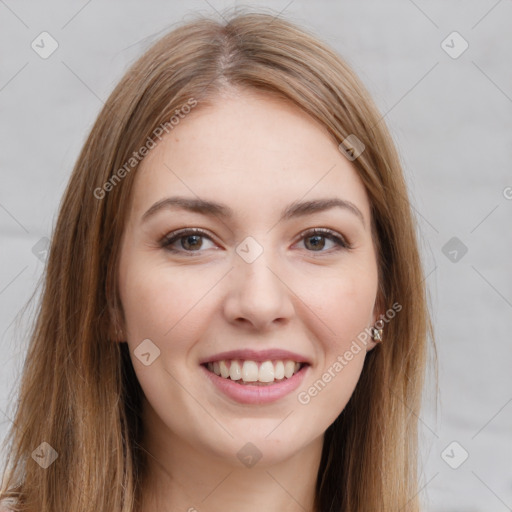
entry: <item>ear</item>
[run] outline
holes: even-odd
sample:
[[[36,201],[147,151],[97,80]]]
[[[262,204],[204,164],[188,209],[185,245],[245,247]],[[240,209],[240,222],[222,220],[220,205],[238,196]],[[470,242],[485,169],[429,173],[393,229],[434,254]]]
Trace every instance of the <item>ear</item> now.
[[[366,343],[366,352],[370,352],[372,350],[377,346],[378,342],[375,341],[370,337],[368,341]]]
[[[379,293],[377,298],[375,302],[372,318],[372,326],[374,326],[377,321],[384,316],[384,312],[383,301],[381,294]],[[367,350],[365,351],[369,352],[376,346],[381,342],[375,341],[370,337],[366,344]]]

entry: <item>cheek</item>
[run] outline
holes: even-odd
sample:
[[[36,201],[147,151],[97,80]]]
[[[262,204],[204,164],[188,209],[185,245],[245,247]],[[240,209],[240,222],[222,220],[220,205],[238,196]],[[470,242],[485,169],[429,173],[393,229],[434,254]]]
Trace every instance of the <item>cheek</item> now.
[[[339,336],[340,341],[346,341],[356,336],[360,331],[369,326],[376,296],[376,286],[370,281],[365,281],[354,276],[350,276],[345,278],[336,291],[331,304],[331,309],[330,313],[334,323],[333,329]]]
[[[377,290],[377,271],[374,265],[369,264],[364,266],[352,266],[342,270],[322,281],[322,285],[316,288],[317,292],[308,294],[308,304],[322,322],[326,336],[318,336],[319,340],[324,340],[323,350],[327,358],[332,358],[334,353],[338,354],[346,349],[357,336],[371,325]]]
[[[298,401],[307,410],[322,421],[325,428],[332,423],[348,403],[359,380],[366,354],[366,345],[357,338],[371,325],[373,311],[377,290],[377,267],[370,262],[366,265],[352,266],[324,283],[323,289],[313,297],[311,307],[315,308],[324,325],[323,332],[328,332],[327,336],[317,336],[321,343],[319,365],[299,394]]]
[[[370,325],[376,292],[376,283],[372,279],[364,280],[353,274],[330,281],[330,285],[315,297],[318,315],[322,322],[316,322],[319,342],[317,348],[318,364],[305,384],[299,391],[297,398],[304,412],[318,419],[314,428],[327,428],[345,408],[355,389],[360,377],[366,354],[366,345],[356,338]],[[320,330],[329,334],[320,336]]]
[[[173,351],[178,351],[187,345],[187,340],[196,338],[201,328],[202,308],[202,300],[213,285],[212,279],[200,272],[189,272],[179,268],[172,270],[159,264],[148,265],[140,259],[134,258],[122,268],[122,280],[120,284],[120,293],[126,320],[126,328],[129,344],[134,347],[144,339],[149,338],[162,350],[172,341]]]

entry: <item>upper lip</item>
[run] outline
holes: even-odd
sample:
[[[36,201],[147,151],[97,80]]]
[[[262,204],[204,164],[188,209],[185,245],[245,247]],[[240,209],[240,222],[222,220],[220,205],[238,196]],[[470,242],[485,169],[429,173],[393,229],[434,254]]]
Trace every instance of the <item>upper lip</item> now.
[[[308,358],[300,354],[281,349],[269,349],[263,350],[240,349],[236,350],[227,351],[203,358],[200,362],[200,364],[224,360],[248,360],[258,362],[262,362],[272,360],[290,360],[301,363],[311,364]]]

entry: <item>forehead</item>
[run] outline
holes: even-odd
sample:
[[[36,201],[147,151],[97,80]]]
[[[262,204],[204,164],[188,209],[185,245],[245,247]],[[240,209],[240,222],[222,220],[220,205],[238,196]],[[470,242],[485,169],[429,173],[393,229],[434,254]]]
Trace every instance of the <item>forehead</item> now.
[[[368,220],[369,206],[364,187],[354,167],[340,152],[335,141],[323,126],[297,107],[278,98],[259,93],[237,90],[218,97],[207,106],[198,105],[191,113],[183,116],[178,124],[147,155],[139,166],[134,186],[133,210],[138,214],[166,195],[183,195],[215,200],[229,205],[241,214],[258,209],[282,210],[282,205],[300,199],[314,199],[318,197],[340,197],[355,203]]]

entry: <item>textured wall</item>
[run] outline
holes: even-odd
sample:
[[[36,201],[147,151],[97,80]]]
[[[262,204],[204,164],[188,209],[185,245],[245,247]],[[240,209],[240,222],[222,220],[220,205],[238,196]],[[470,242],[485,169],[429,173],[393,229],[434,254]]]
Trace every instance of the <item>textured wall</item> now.
[[[348,1],[270,1],[244,4],[281,13],[311,29],[340,52],[370,89],[390,128],[401,153],[419,223],[427,280],[431,292],[440,368],[440,398],[438,405],[430,392],[421,415],[425,510],[435,512],[500,512],[512,509],[512,221],[512,31],[512,4],[511,0],[453,1],[430,0]],[[0,141],[0,237],[0,436],[4,438],[25,348],[23,325],[15,320],[43,272],[45,237],[49,238],[63,191],[79,150],[101,106],[129,63],[141,54],[156,37],[195,12],[215,14],[235,2],[177,1],[30,1],[0,0]]]

